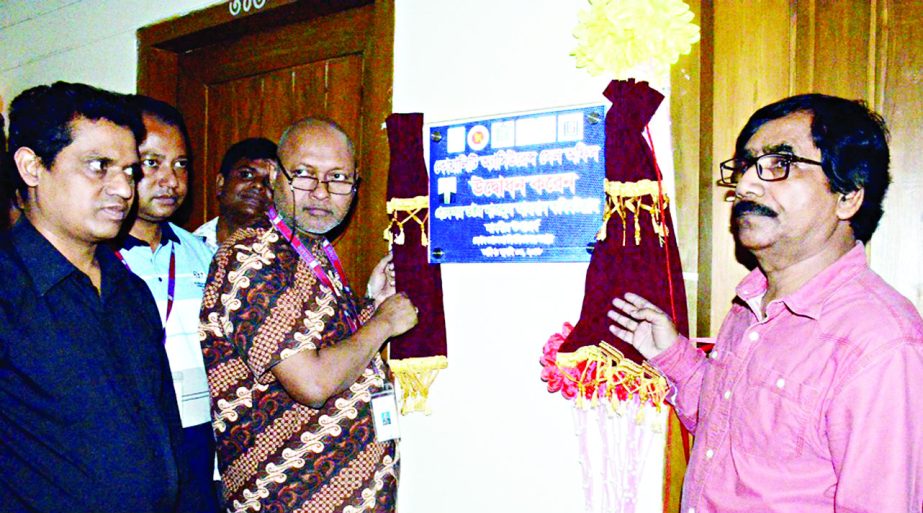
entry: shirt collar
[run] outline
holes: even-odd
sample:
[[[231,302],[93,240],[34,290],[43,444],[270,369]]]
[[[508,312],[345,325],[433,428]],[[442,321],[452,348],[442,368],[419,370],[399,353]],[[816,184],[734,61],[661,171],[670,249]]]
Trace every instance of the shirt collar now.
[[[163,245],[170,240],[176,244],[181,244],[181,241],[178,236],[172,228],[170,222],[160,222],[161,234],[161,245]],[[130,233],[125,235],[122,245],[122,249],[129,250],[135,247],[150,247],[150,243],[139,239],[133,236]]]
[[[862,242],[857,242],[853,248],[829,266],[803,284],[799,289],[780,300],[794,313],[815,319],[819,317],[823,304],[830,294],[845,283],[851,280],[860,272],[868,267],[864,246]],[[758,267],[749,274],[741,281],[736,290],[738,296],[746,302],[758,296],[767,292],[768,284],[765,276]]]
[[[26,217],[22,217],[11,230],[11,236],[15,248],[39,294],[44,295],[59,283],[74,273],[82,273],[30,223]],[[96,249],[96,257],[100,266],[103,288],[107,287],[107,280],[117,281],[127,275],[127,271],[114,256],[110,247],[104,244],[99,244]]]

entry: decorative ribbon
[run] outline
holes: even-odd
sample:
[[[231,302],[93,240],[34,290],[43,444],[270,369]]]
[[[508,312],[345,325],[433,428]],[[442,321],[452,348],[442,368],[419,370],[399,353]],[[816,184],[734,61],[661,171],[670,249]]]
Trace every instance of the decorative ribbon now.
[[[593,77],[602,74],[618,79],[624,79],[636,75],[638,71],[645,70],[644,75],[661,83],[669,83],[670,65],[676,63],[680,55],[688,54],[693,46],[700,38],[700,27],[692,22],[694,15],[687,3],[681,0],[591,0],[589,8],[578,11],[578,23],[572,32],[578,44],[572,53],[578,68],[585,68]]]

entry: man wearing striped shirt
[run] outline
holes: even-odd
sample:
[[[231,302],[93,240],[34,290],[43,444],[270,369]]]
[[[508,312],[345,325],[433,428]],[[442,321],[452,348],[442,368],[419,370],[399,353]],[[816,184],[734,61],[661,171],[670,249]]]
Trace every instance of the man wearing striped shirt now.
[[[181,454],[190,462],[190,480],[180,485],[190,487],[196,503],[183,506],[183,511],[212,512],[217,510],[217,496],[213,483],[215,445],[211,426],[209,394],[202,355],[197,333],[199,310],[212,253],[202,240],[178,226],[167,221],[181,206],[186,196],[190,161],[187,131],[181,114],[170,105],[148,97],[134,96],[131,101],[140,109],[147,134],[139,149],[142,173],[138,186],[138,212],[128,234],[119,241],[118,258],[134,273],[144,280],[155,297],[165,329],[165,344],[182,422],[184,439]]]

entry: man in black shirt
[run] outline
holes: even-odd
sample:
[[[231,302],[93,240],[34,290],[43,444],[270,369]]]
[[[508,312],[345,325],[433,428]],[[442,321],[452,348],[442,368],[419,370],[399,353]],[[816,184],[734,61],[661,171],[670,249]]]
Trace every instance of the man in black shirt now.
[[[12,101],[10,112],[8,178],[17,185],[25,214],[9,232],[0,235],[0,439],[0,511],[93,511],[158,512],[184,509],[179,485],[187,464],[175,455],[182,431],[163,342],[163,332],[155,302],[144,282],[125,269],[108,248],[99,244],[115,237],[133,202],[138,161],[138,143],[145,133],[139,115],[117,95],[82,84],[57,83],[27,90]]]

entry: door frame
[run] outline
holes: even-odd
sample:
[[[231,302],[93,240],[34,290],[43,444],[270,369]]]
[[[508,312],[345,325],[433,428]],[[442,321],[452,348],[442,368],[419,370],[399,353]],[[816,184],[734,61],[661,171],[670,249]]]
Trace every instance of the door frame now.
[[[357,156],[363,184],[352,218],[364,225],[354,235],[360,255],[370,255],[358,264],[363,278],[368,277],[379,256],[387,251],[386,241],[379,235],[388,222],[385,209],[389,163],[389,149],[386,131],[382,129],[384,120],[392,113],[394,17],[394,0],[273,0],[259,10],[231,15],[227,2],[144,27],[137,31],[138,51],[137,92],[177,105],[179,96],[180,81],[179,56],[188,51],[239,38],[249,34],[371,5],[373,9],[371,32],[366,39],[363,60],[360,139],[361,154]],[[192,219],[205,217],[207,202],[212,198],[200,198],[197,207],[201,215]],[[202,180],[206,173],[198,173],[192,180]],[[197,120],[188,120],[191,129]]]

